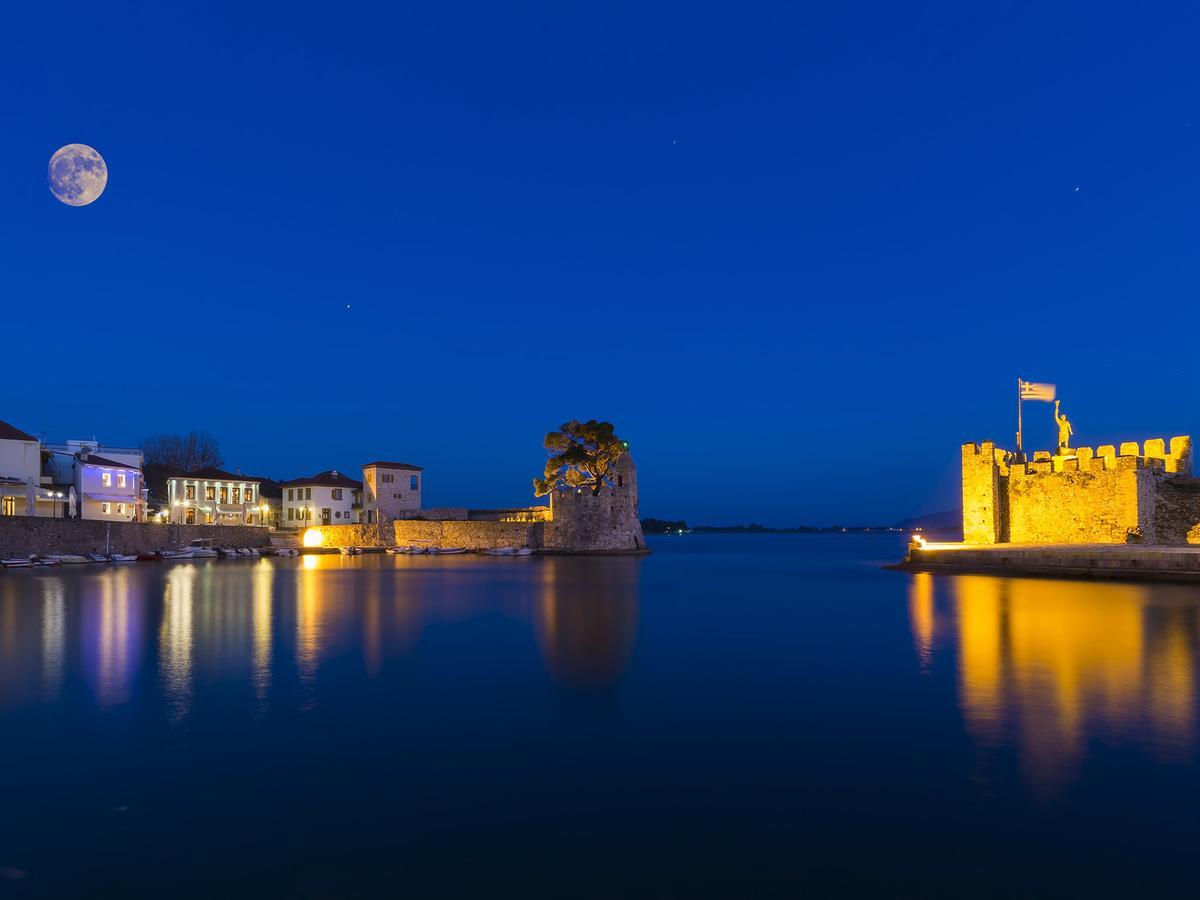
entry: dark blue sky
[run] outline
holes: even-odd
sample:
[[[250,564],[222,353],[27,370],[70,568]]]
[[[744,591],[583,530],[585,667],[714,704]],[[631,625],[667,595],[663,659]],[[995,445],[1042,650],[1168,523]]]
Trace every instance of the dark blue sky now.
[[[1082,444],[1196,431],[1195,299],[1200,273],[1200,70],[1195,51],[1199,7],[1084,3],[553,3],[23,4],[0,22],[0,268],[5,346],[0,418],[57,440],[95,434],[108,443],[134,443],[150,432],[204,428],[219,437],[228,465],[281,478],[386,456],[424,464],[431,504],[522,504],[543,461],[541,434],[567,418],[608,417],[632,444],[641,474],[643,514],[710,522],[885,521],[954,504],[959,442],[977,437],[1012,441],[1015,376],[1057,382]],[[92,207],[67,208],[46,190],[48,157],[70,141],[94,145],[109,162],[109,189]],[[1033,444],[1053,440],[1048,406],[1029,406]]]

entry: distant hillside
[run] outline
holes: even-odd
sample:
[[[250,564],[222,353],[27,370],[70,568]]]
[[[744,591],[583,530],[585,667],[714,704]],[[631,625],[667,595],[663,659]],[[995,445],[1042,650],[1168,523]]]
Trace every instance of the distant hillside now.
[[[933,513],[901,520],[895,527],[907,531],[918,529],[928,531],[961,533],[962,527],[962,511],[957,509]]]

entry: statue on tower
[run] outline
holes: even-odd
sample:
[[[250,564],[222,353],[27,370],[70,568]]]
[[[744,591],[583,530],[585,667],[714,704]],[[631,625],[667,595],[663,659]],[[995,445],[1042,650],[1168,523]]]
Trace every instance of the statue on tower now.
[[[1061,401],[1056,399],[1054,402],[1054,416],[1058,429],[1058,451],[1060,455],[1064,455],[1069,452],[1070,440],[1073,434],[1073,429],[1067,417],[1060,412],[1060,405]]]

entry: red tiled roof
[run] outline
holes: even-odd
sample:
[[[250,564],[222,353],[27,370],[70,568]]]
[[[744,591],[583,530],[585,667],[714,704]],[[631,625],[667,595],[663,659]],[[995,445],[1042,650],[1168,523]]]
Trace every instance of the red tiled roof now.
[[[0,439],[4,440],[25,441],[38,442],[37,438],[5,422],[0,421]]]
[[[417,471],[423,471],[423,467],[401,462],[396,462],[376,461],[363,464],[363,468],[372,467],[390,468]]]
[[[103,457],[92,454],[85,459],[81,458],[78,460],[84,464],[92,464],[105,467],[123,468],[135,471],[140,471],[139,467],[130,463],[116,461]]]
[[[235,474],[215,467],[210,467],[187,473],[178,473],[167,476],[168,479],[206,480],[229,481],[236,481],[258,483],[265,480],[255,476]]]
[[[355,490],[361,490],[362,483],[334,470],[328,470],[311,476],[296,478],[281,483],[280,487],[309,486],[316,486],[349,488]]]

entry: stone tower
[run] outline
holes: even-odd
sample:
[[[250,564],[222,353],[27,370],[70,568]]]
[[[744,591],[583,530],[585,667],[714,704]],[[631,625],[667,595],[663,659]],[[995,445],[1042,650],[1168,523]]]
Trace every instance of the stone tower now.
[[[551,520],[546,523],[544,546],[548,549],[591,551],[640,551],[646,548],[638,510],[637,471],[630,454],[625,452],[615,465],[611,476],[612,485],[603,487],[595,497],[590,489],[574,490],[556,490],[551,493]]]

